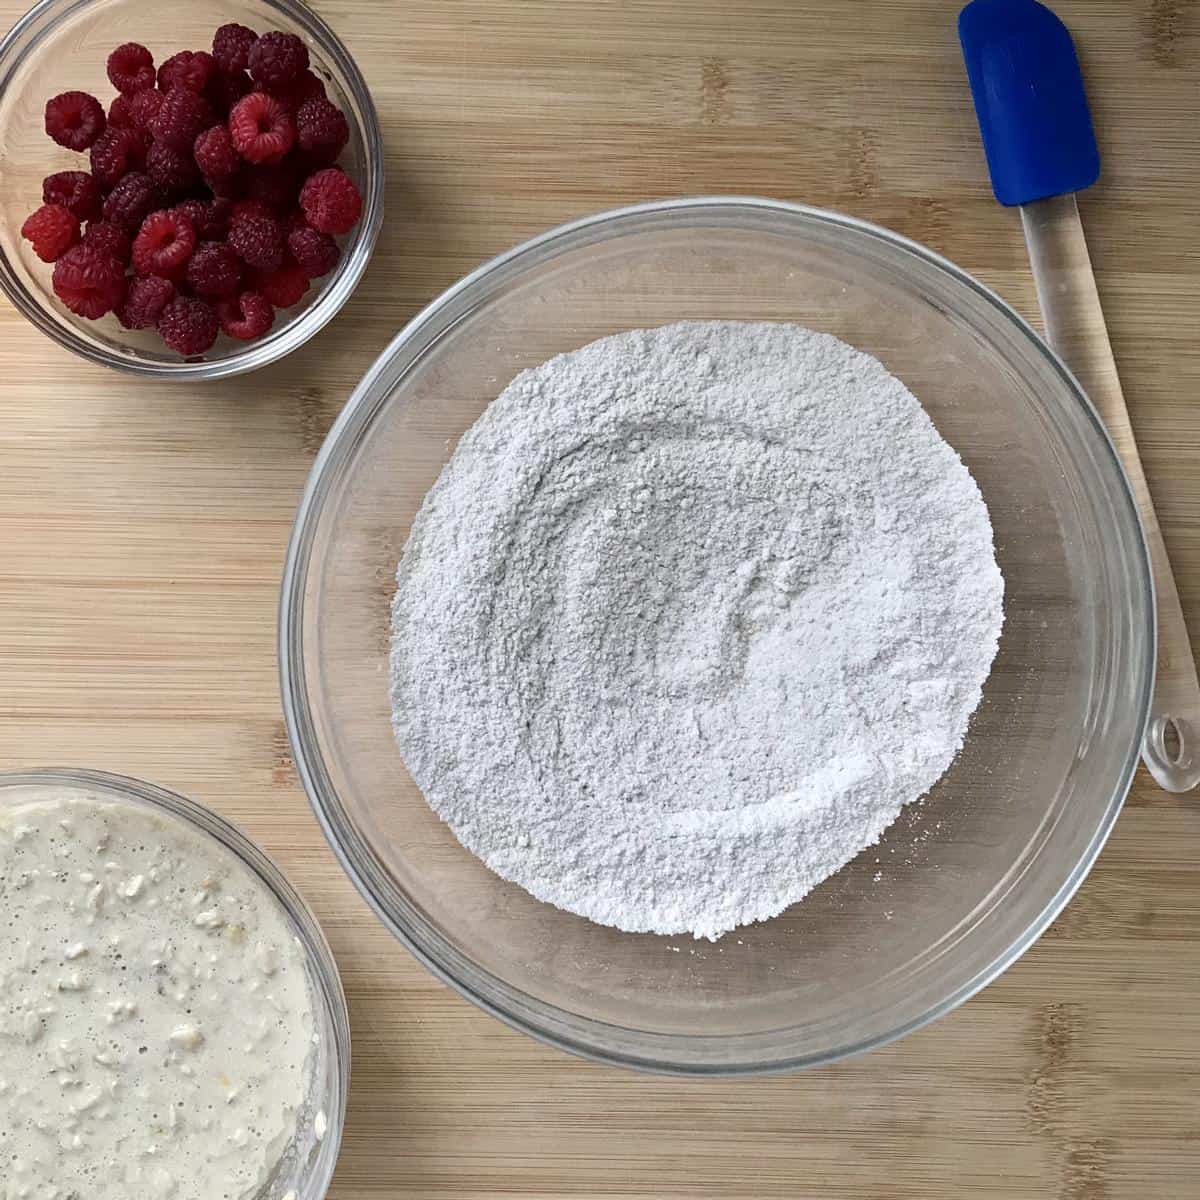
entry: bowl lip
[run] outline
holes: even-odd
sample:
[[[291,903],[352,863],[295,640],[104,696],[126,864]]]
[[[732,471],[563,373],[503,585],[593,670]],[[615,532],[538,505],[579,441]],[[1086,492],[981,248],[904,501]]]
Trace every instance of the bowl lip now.
[[[297,771],[318,821],[335,856],[359,892],[387,929],[434,975],[484,1011],[538,1041],[592,1061],[672,1076],[733,1077],[785,1073],[846,1059],[894,1041],[953,1011],[1016,962],[1059,914],[1086,877],[1109,836],[1131,787],[1150,710],[1155,674],[1156,617],[1154,585],[1143,527],[1126,471],[1098,412],[1068,367],[1010,304],[955,263],[920,243],[877,224],[836,211],[759,196],[718,194],[656,200],[597,212],[554,227],[491,258],[450,286],[402,327],[368,369],[333,424],[313,464],[300,499],[285,558],[278,613],[279,671],[285,723]],[[1105,446],[1121,483],[1120,499],[1137,532],[1132,569],[1142,582],[1139,591],[1146,611],[1142,634],[1150,650],[1143,660],[1136,729],[1095,832],[1063,882],[1024,931],[1004,951],[937,1003],[895,1028],[829,1050],[792,1056],[771,1062],[723,1062],[676,1060],[607,1049],[590,1040],[550,1032],[518,1013],[503,1007],[436,962],[382,905],[365,874],[350,857],[336,832],[301,730],[301,718],[310,723],[306,689],[291,662],[290,646],[299,639],[312,530],[320,515],[323,479],[343,441],[353,433],[376,382],[405,347],[420,341],[430,323],[462,295],[530,253],[543,252],[554,242],[632,218],[704,210],[732,215],[737,210],[801,217],[901,248],[943,272],[1015,326],[1073,396]],[[659,1046],[685,1045],[696,1040],[691,1034],[654,1034]],[[578,1019],[591,1028],[620,1028],[585,1016]],[[717,1041],[739,1035],[715,1035],[704,1040]],[[566,1013],[547,1001],[537,1001],[545,1007]]]
[[[0,771],[0,807],[10,790],[28,787],[56,787],[90,790],[149,806],[218,841],[268,890],[300,934],[305,956],[319,982],[319,1002],[324,1008],[333,1032],[333,1043],[329,1048],[335,1062],[336,1093],[321,1104],[329,1126],[320,1141],[329,1146],[323,1169],[307,1180],[301,1200],[321,1200],[329,1189],[339,1152],[344,1129],[351,1068],[351,1035],[348,1008],[337,963],[318,920],[303,897],[269,855],[235,825],[196,800],[140,779],[103,770],[66,766],[49,766]]]
[[[5,256],[0,253],[0,288],[17,310],[47,337],[79,357],[127,375],[173,381],[220,380],[251,372],[285,357],[309,341],[335,317],[353,293],[372,256],[382,228],[386,166],[381,126],[371,92],[357,63],[329,24],[302,0],[262,0],[266,4],[298,22],[346,81],[347,88],[362,116],[360,130],[368,163],[360,222],[325,293],[273,338],[254,342],[220,359],[155,363],[134,360],[103,346],[92,345],[72,330],[51,320],[17,279]],[[25,34],[52,10],[62,9],[62,16],[99,4],[104,0],[38,0],[0,39],[0,69]],[[0,78],[0,96],[5,90]]]

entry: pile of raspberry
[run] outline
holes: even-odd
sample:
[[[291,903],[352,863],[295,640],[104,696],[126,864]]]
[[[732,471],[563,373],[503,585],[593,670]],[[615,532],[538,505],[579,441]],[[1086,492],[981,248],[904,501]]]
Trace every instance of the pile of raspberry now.
[[[298,304],[313,280],[332,271],[341,256],[336,237],[348,233],[360,218],[362,200],[355,183],[335,164],[350,135],[345,115],[329,100],[300,37],[276,30],[260,36],[244,25],[227,23],[215,31],[211,52],[184,50],[155,66],[150,50],[130,41],[109,54],[106,74],[118,93],[106,112],[97,98],[76,90],[57,95],[45,105],[45,130],[58,145],[89,154],[90,170],[57,171],[43,181],[43,204],[24,222],[22,233],[42,260],[53,265],[53,290],[72,312],[93,320],[112,312],[126,329],[156,329],[168,347],[185,357],[206,353],[220,333],[247,341],[268,333],[277,309]]]

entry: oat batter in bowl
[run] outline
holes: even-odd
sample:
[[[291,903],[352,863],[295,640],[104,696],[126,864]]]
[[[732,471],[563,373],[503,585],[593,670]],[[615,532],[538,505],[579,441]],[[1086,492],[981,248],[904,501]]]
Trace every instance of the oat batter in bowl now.
[[[4,1200],[124,1200],[131,1196],[197,1200],[239,1200],[264,1194],[305,1120],[326,1121],[322,1113],[308,1114],[317,1041],[314,1003],[303,948],[276,897],[229,848],[181,819],[140,804],[46,787],[0,809],[0,888],[5,928],[0,947],[0,1192]]]

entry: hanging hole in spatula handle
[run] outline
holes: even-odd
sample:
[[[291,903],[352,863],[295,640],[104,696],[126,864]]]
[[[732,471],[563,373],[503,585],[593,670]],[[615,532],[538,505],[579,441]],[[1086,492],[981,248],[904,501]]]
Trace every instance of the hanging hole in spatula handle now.
[[[1151,714],[1142,745],[1143,760],[1151,774],[1160,786],[1173,793],[1185,793],[1200,784],[1200,747],[1197,743],[1197,728],[1185,717],[1156,711]]]

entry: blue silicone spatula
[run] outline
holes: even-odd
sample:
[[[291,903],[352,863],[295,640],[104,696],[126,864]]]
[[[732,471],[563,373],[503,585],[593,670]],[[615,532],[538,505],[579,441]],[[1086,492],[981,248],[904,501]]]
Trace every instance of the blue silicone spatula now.
[[[1143,759],[1156,781],[1169,792],[1186,792],[1200,782],[1200,683],[1173,575],[1137,449],[1100,302],[1075,195],[1098,179],[1100,160],[1076,52],[1070,34],[1054,13],[1034,0],[973,0],[959,15],[959,34],[993,187],[1000,204],[1019,206],[1048,343],[1070,368],[1097,409],[1123,462],[1141,517],[1156,589],[1157,671],[1151,713],[1142,747]]]

